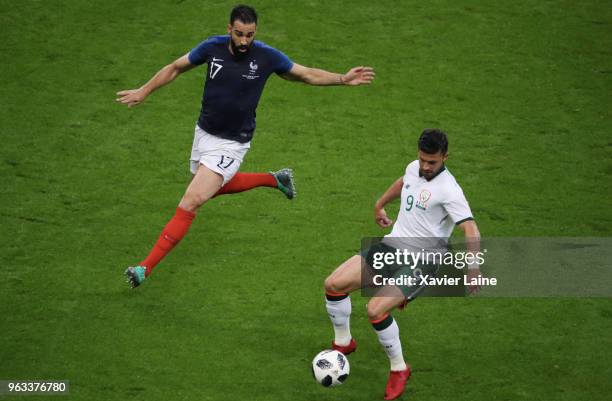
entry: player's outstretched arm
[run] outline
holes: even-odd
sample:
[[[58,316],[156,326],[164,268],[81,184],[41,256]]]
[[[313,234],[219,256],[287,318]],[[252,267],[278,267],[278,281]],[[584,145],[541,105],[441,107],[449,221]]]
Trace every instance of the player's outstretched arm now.
[[[307,67],[294,63],[290,71],[280,76],[288,80],[303,82],[312,85],[320,86],[339,85],[347,85],[354,86],[366,84],[370,84],[376,75],[372,67],[361,66],[350,69],[347,73],[343,74],[329,72],[321,69]]]
[[[480,252],[480,233],[475,221],[469,220],[457,225],[463,231],[466,241],[467,249],[471,254],[475,255]],[[474,263],[473,265],[468,266],[468,271],[467,276],[470,281],[474,278],[480,277],[482,275],[478,264]],[[476,293],[480,290],[480,286],[473,286],[475,285],[467,287],[470,294]]]
[[[148,82],[138,89],[126,90],[117,92],[118,98],[115,100],[120,103],[126,104],[130,107],[136,106],[144,101],[148,95],[157,89],[173,81],[178,75],[195,67],[195,65],[189,64],[188,55],[184,55],[170,64],[167,65],[155,74]]]
[[[385,210],[384,211],[384,206],[391,201],[400,197],[403,184],[403,177],[401,177],[393,183],[387,190],[376,202],[374,208],[375,221],[380,227],[385,228],[389,227],[393,224],[393,220],[388,217]]]

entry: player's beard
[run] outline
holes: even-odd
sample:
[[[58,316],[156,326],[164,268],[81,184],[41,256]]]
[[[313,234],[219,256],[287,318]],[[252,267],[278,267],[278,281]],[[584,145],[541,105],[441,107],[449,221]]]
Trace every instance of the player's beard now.
[[[238,59],[242,59],[248,55],[250,50],[251,45],[250,44],[245,46],[236,46],[232,39],[231,41],[230,39],[232,51],[234,55],[234,57]],[[246,51],[242,51],[239,49],[246,49]]]
[[[419,175],[423,177],[428,180],[430,180],[437,172],[435,171],[431,171],[433,172],[426,173],[421,169],[419,169]]]

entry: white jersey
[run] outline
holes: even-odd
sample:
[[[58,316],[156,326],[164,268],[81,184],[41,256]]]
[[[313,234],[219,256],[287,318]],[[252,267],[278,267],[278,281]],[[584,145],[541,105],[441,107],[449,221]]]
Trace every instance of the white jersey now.
[[[408,165],[403,180],[403,185],[401,195],[401,204],[399,214],[391,232],[387,237],[420,238],[429,238],[448,239],[452,233],[454,226],[464,221],[473,219],[472,213],[462,190],[450,172],[445,168],[429,181],[423,177],[419,177],[419,161],[415,160]]]

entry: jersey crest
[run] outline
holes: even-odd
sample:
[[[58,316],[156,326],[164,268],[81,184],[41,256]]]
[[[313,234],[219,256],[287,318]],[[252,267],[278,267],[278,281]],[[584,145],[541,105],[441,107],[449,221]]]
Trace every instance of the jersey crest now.
[[[431,197],[431,192],[426,189],[422,189],[419,195],[419,199],[416,203],[416,207],[423,210],[427,210],[427,202]]]
[[[249,72],[247,76],[247,74],[241,75],[245,78],[250,80],[259,78],[259,75],[256,75],[259,67],[256,63],[256,60],[252,60],[249,64]]]

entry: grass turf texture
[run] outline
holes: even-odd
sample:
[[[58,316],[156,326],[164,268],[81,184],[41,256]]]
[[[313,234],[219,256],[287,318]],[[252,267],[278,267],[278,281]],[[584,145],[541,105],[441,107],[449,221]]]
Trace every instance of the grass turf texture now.
[[[291,165],[296,171],[300,196],[290,203],[279,193],[265,189],[215,199],[203,208],[188,236],[141,288],[131,292],[123,282],[122,271],[147,253],[185,189],[193,126],[198,112],[204,68],[190,72],[148,99],[143,106],[129,110],[114,103],[115,91],[139,86],[164,64],[181,55],[208,35],[223,33],[231,2],[82,2],[1,1],[3,73],[0,77],[1,190],[0,379],[70,379],[72,400],[370,400],[382,397],[388,363],[365,316],[365,299],[353,296],[352,330],[361,347],[350,359],[352,371],[347,384],[331,391],[318,386],[308,373],[311,358],[330,343],[333,335],[322,300],[322,280],[340,262],[356,251],[361,237],[381,234],[372,221],[372,203],[414,157],[416,136],[425,127],[439,126],[450,132],[450,168],[462,185],[484,236],[611,236],[611,173],[612,11],[606,1],[428,2],[351,2],[255,3],[260,13],[259,39],[279,48],[299,63],[341,72],[354,65],[372,65],[379,75],[371,88],[315,88],[271,78],[258,109],[258,131],[242,171],[265,171]],[[418,400],[604,400],[610,394],[612,305],[609,299],[420,299],[397,317],[407,359],[415,367],[406,398]]]

